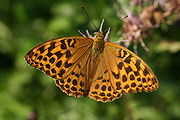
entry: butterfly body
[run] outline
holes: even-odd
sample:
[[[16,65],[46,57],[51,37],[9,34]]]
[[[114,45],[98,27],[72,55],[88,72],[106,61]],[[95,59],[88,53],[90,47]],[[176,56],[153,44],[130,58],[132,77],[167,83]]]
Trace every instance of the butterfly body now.
[[[25,55],[25,59],[27,63],[36,68],[44,72],[55,80],[56,85],[63,91],[69,95],[72,95],[76,97],[87,96],[97,101],[108,102],[118,98],[123,94],[139,92],[147,92],[156,90],[158,88],[159,84],[157,79],[153,72],[145,62],[135,54],[127,49],[123,47],[107,41],[106,38],[107,34],[105,38],[101,29],[95,34],[94,38],[84,37],[67,37],[55,39],[46,42],[39,45],[31,50]]]
[[[89,66],[89,71],[90,75],[89,76],[91,77],[89,78],[91,82],[92,81],[96,70],[97,70],[98,65],[100,60],[101,60],[103,52],[104,52],[104,48],[105,42],[103,38],[104,37],[102,32],[97,32],[94,38],[96,39],[92,39],[93,41],[92,47],[91,50],[93,52],[89,53],[91,54],[91,62]]]

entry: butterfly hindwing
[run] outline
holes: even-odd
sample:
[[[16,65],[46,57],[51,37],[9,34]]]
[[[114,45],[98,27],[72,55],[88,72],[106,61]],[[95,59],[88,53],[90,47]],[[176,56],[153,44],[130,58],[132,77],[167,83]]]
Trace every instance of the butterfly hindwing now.
[[[90,54],[89,50],[85,52],[85,53],[74,66],[73,68],[72,66],[68,73],[65,77],[61,79],[57,79],[56,81],[56,85],[61,88],[61,90],[68,94],[69,95],[74,95],[76,97],[84,96],[88,95],[89,91],[89,86],[90,84],[87,77],[87,71],[88,73],[87,68],[88,62],[90,58]]]
[[[31,50],[25,55],[25,59],[27,63],[36,68],[42,71],[43,71],[50,76],[55,79],[56,83],[56,85],[62,89],[65,92],[70,95],[79,96],[86,96],[87,94],[89,82],[88,84],[87,78],[85,78],[86,74],[82,72],[87,72],[86,69],[86,63],[89,57],[90,51],[90,47],[91,49],[93,40],[85,37],[66,37],[68,38],[63,38],[51,40],[39,45]],[[81,90],[80,88],[81,85]]]
[[[110,70],[108,65],[105,59],[107,57],[106,54],[104,54],[100,57],[100,61],[98,65],[97,69],[95,73],[95,75],[92,81],[93,81],[90,88],[89,97],[97,101],[108,102],[109,100],[109,102],[114,100],[120,97],[121,95],[121,94],[114,90],[114,89],[111,83],[111,77],[109,73],[110,73]]]

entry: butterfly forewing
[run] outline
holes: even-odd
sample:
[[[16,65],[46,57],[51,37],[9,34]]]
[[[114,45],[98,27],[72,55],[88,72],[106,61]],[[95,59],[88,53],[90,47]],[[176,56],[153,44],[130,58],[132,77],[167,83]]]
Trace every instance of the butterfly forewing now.
[[[51,40],[39,45],[31,50],[25,55],[25,59],[27,63],[34,67],[39,69],[39,70],[43,71],[50,76],[56,80],[56,85],[62,89],[65,92],[70,95],[79,96],[85,96],[88,94],[89,88],[89,84],[86,77],[87,71],[87,62],[90,55],[90,49],[92,45],[93,40],[85,37],[66,37],[68,38],[63,38]]]
[[[159,84],[155,75],[145,62],[141,59],[138,56],[127,49],[125,48],[109,42],[106,42],[105,49],[105,54],[109,57],[106,57],[107,60],[111,70],[111,72],[110,72],[113,77],[111,77],[111,82],[116,91],[122,94],[132,93],[139,92],[147,92],[155,90],[158,88]]]
[[[84,53],[73,66],[71,66],[70,70],[69,68],[67,73],[64,78],[58,79],[56,81],[56,85],[59,87],[65,92],[69,95],[74,95],[76,97],[84,96],[88,95],[89,91],[89,84],[90,84],[87,77],[88,72],[87,69],[88,62],[90,58],[90,49],[88,49],[88,50],[84,52]],[[81,52],[83,52],[82,50]],[[64,67],[63,69],[65,69]]]

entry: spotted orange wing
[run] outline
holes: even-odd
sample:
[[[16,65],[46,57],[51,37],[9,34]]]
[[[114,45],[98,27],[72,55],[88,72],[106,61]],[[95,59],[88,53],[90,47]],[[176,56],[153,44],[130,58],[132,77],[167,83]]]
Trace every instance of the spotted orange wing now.
[[[118,98],[124,94],[139,92],[146,92],[153,91],[157,89],[159,85],[158,81],[155,75],[148,65],[140,58],[137,55],[125,48],[107,41],[110,28],[104,37],[102,30],[103,20],[100,26],[99,30],[94,37],[88,36],[91,38],[85,37],[67,37],[51,40],[39,45],[31,50],[25,55],[25,59],[27,63],[36,68],[44,72],[55,80],[57,86],[63,91],[69,95],[72,95],[76,97],[85,96],[89,95],[89,97],[97,101],[107,102],[112,101]]]
[[[114,88],[112,84],[111,73],[110,75],[109,63],[107,63],[106,58],[110,56],[106,56],[106,53],[105,53],[101,56],[99,64],[94,77],[92,81],[92,82],[89,93],[89,97],[97,101],[105,102],[112,101],[120,97],[122,94],[117,92]],[[115,61],[110,61],[113,62]]]
[[[112,77],[112,81],[111,81],[113,86],[116,91],[122,94],[132,93],[139,92],[148,92],[153,91],[157,89],[159,85],[158,81],[155,75],[148,65],[139,57],[135,54],[127,49],[121,46],[108,42],[106,42],[105,50],[107,55],[107,56],[111,56],[112,59],[110,59],[106,58],[108,63],[109,63],[110,68]],[[113,61],[115,62],[110,62]]]
[[[91,98],[98,101],[106,102],[111,101],[118,98],[123,94],[133,93],[140,92],[148,92],[153,91],[157,89],[159,85],[158,81],[155,75],[148,65],[140,58],[135,54],[127,49],[121,46],[114,44],[110,42],[105,42],[104,52],[102,56],[101,60],[98,66],[99,66],[97,70],[90,89],[89,96]]]
[[[89,82],[87,79],[87,65],[89,61],[91,50],[90,52],[92,46],[93,40],[85,37],[66,37],[64,38],[54,39],[41,44],[37,46],[31,50],[25,55],[25,59],[27,63],[36,68],[40,70],[45,72],[48,75],[55,79],[55,82],[57,86],[61,88],[61,90],[68,94],[69,95],[73,95],[77,97],[84,96],[88,95],[89,89]]]

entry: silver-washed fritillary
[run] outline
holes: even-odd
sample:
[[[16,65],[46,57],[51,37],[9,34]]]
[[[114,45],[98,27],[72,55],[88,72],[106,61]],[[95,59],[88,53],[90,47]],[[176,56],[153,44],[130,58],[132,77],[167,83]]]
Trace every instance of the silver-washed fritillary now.
[[[72,95],[76,97],[87,96],[87,95],[92,99],[99,101],[105,102],[112,101],[118,98],[124,94],[140,92],[149,92],[153,91],[157,89],[159,85],[158,81],[155,75],[148,65],[139,57],[135,54],[129,50],[119,45],[107,41],[110,28],[104,37],[102,30],[103,21],[99,30],[94,37],[65,37],[51,40],[41,44],[37,46],[31,50],[25,55],[25,59],[27,63],[36,68],[44,72],[55,80],[56,85],[64,92],[69,95]]]

